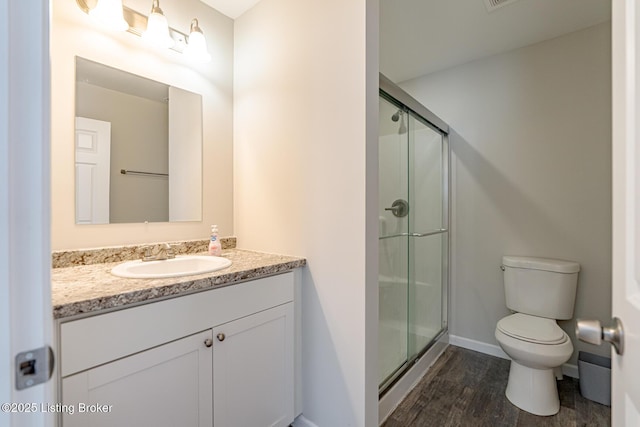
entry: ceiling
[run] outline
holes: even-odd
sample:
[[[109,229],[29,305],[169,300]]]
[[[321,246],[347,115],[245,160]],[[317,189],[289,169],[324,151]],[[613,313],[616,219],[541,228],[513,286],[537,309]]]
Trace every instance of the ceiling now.
[[[261,0],[202,0],[200,1],[215,9],[227,16],[233,19],[237,18],[260,1]]]
[[[536,43],[595,25],[610,20],[610,0],[509,0],[502,6],[488,13],[484,0],[380,0],[380,71],[395,82],[404,81],[477,59]],[[237,18],[261,0],[202,0],[201,1],[233,19]]]
[[[536,43],[610,20],[610,0],[517,0],[488,13],[484,0],[380,0],[380,71],[394,82],[404,81],[477,59]]]

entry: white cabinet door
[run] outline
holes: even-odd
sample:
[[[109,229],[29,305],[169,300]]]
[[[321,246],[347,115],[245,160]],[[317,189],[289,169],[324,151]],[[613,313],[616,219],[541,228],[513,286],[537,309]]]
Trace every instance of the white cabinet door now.
[[[169,427],[212,426],[212,367],[211,330],[207,330],[68,377],[62,379],[62,402],[74,410],[72,415],[69,410],[63,411],[63,427],[103,427],[140,426]],[[85,412],[89,409],[101,410],[101,412]]]
[[[294,419],[293,365],[293,303],[288,303],[213,328],[213,351],[214,427],[247,427],[288,426]]]

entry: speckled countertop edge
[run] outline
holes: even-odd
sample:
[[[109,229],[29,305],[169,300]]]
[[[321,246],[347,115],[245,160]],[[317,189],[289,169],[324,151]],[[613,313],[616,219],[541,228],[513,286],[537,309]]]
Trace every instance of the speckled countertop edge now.
[[[118,262],[74,266],[52,269],[52,299],[54,320],[89,313],[97,314],[104,310],[109,310],[143,302],[226,286],[244,281],[286,272],[306,265],[306,260],[302,258],[237,249],[226,249],[222,255],[232,261],[232,266],[216,272],[189,276],[160,279],[130,279],[113,276],[110,271]]]

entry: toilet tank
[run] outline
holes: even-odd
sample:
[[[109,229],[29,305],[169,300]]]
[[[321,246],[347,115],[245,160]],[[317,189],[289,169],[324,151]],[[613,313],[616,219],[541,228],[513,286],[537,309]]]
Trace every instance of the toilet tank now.
[[[502,262],[503,266],[506,303],[507,307],[516,312],[554,319],[571,319],[573,314],[578,274],[580,267],[579,263],[571,261],[543,258],[512,256],[503,256]]]

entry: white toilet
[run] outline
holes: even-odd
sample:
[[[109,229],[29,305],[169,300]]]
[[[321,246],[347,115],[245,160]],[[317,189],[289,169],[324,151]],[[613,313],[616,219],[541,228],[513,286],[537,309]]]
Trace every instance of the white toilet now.
[[[568,335],[557,325],[556,319],[572,319],[578,276],[580,265],[576,262],[542,258],[510,256],[504,256],[502,262],[507,307],[515,313],[500,320],[497,324],[495,335],[500,346],[512,360],[506,392],[506,397],[516,406],[535,415],[547,416],[556,414],[560,407],[556,381],[556,377],[562,378],[561,367],[572,355],[573,347]]]

